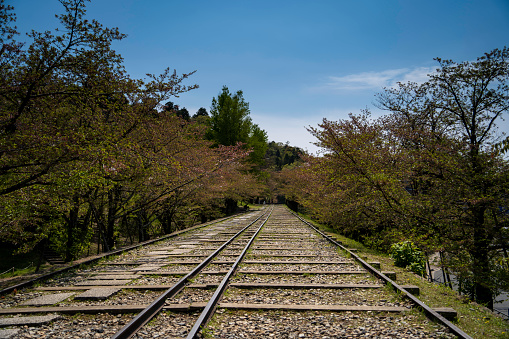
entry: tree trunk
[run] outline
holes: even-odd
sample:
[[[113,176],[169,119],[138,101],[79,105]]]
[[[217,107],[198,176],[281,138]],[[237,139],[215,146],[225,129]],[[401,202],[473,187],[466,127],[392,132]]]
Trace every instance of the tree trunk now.
[[[474,216],[473,245],[470,252],[473,262],[474,288],[475,299],[478,303],[482,304],[491,309],[493,309],[493,293],[489,282],[492,281],[491,276],[489,254],[489,246],[492,240],[487,231],[484,224],[484,216],[485,208],[483,207],[474,209]]]
[[[486,225],[485,214],[487,210],[485,203],[480,202],[476,203],[474,202],[471,206],[472,219],[471,224],[473,231],[473,243],[470,252],[473,262],[474,295],[476,302],[480,303],[493,310],[493,292],[489,282],[493,280],[491,277],[489,247],[493,239],[492,235],[488,229],[488,225]],[[470,161],[473,175],[472,186],[479,196],[485,196],[486,192],[486,183],[484,180],[484,167],[479,151],[480,147],[477,138],[477,125],[472,122],[470,137]]]
[[[137,219],[138,226],[138,230],[139,242],[143,242],[144,241],[149,240],[149,236],[146,231],[146,227],[148,219],[145,211],[139,211],[135,214],[137,215],[136,221]]]
[[[228,214],[233,214],[235,211],[236,213],[237,205],[237,201],[233,199],[229,198],[225,200],[225,213]]]
[[[38,273],[42,264],[44,260],[44,255],[45,249],[47,245],[48,241],[48,239],[43,239],[43,240],[39,242],[36,246],[37,256],[37,261],[35,271],[35,273]]]
[[[120,195],[120,186],[117,185],[108,191],[108,209],[106,231],[106,241],[108,249],[111,250],[115,248],[116,239],[115,234],[116,214],[117,214]]]
[[[168,210],[168,209],[161,213],[159,218],[163,229],[164,234],[168,234],[172,233],[172,229],[171,225],[173,217],[174,212],[172,210]]]
[[[69,213],[69,217],[67,219],[66,217],[67,236],[65,250],[65,261],[68,262],[75,259],[74,247],[77,239],[75,239],[78,224],[79,206],[79,202],[77,198],[74,199],[74,204]]]

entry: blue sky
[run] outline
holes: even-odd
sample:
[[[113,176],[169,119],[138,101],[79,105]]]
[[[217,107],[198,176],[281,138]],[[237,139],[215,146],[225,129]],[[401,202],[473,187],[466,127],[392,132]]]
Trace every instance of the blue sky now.
[[[438,57],[459,61],[474,60],[486,52],[509,45],[509,0],[412,0],[300,1],[258,0],[254,1],[96,0],[87,4],[87,17],[96,19],[107,27],[117,27],[129,37],[115,44],[114,48],[124,57],[127,71],[135,78],[144,78],[146,73],[161,73],[167,66],[181,73],[196,71],[186,84],[197,84],[201,87],[171,100],[194,113],[201,107],[209,109],[212,100],[225,84],[232,91],[243,90],[245,100],[249,102],[253,121],[268,132],[269,140],[287,142],[314,152],[318,149],[310,143],[314,140],[304,127],[315,126],[324,118],[335,120],[346,118],[349,112],[357,113],[366,107],[379,114],[373,106],[374,95],[397,81],[422,81],[437,65],[433,58]],[[5,0],[16,8],[18,31],[26,32],[32,29],[41,31],[58,27],[54,14],[63,12],[58,0]]]

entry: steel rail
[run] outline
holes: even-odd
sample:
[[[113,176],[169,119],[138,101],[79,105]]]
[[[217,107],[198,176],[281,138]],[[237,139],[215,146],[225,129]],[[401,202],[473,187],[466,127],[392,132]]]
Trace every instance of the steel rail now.
[[[208,321],[214,312],[218,303],[224,292],[231,278],[234,274],[238,266],[244,257],[254,240],[261,230],[271,215],[274,208],[273,205],[267,217],[263,222],[255,233],[251,238],[228,272],[223,279],[197,320],[185,339],[195,339],[202,328]]]
[[[462,339],[474,339],[466,333],[423,302],[403,288],[391,279],[370,265],[356,254],[348,249],[338,242],[322,232],[315,226],[292,211],[289,211],[303,222],[312,228],[318,233],[324,237],[330,242],[337,246],[348,253],[372,274],[383,280],[385,284],[390,284],[393,288],[395,290],[409,298],[415,305],[421,309],[430,317],[436,320],[449,329],[453,333]]]
[[[206,227],[235,217],[238,215],[231,216],[211,221],[210,222],[198,225],[153,239],[149,240],[133,245],[121,248],[120,249],[107,252],[94,256],[91,258],[68,266],[49,273],[43,274],[35,278],[0,290],[0,295],[7,294],[19,289],[31,286],[35,283],[43,280],[51,278],[59,274],[66,272],[84,265],[91,264],[101,259],[120,254],[148,245],[174,237],[190,231]]]
[[[176,295],[188,282],[191,279],[195,276],[218,255],[221,251],[246,230],[264,216],[268,212],[266,211],[229,239],[185,276],[182,278],[174,285],[163,293],[154,301],[114,335],[110,338],[115,339],[126,339],[130,338],[137,333],[140,329],[160,312],[164,306],[167,299]]]

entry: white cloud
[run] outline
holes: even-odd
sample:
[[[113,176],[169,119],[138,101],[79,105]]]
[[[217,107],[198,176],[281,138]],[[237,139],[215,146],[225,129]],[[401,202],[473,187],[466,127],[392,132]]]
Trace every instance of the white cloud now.
[[[384,87],[394,87],[399,82],[406,82],[410,81],[420,83],[422,83],[428,79],[427,75],[433,72],[434,68],[420,67],[412,69],[406,68],[388,70],[377,72],[363,72],[355,74],[346,75],[341,77],[333,76],[328,77],[328,81],[322,88],[337,90],[362,90],[373,89],[380,90]]]
[[[267,132],[268,140],[285,143],[288,142],[292,146],[299,147],[307,151],[311,154],[317,154],[321,149],[314,144],[318,140],[306,129],[309,127],[316,127],[326,118],[327,120],[336,121],[340,119],[347,119],[350,112],[358,113],[361,111],[354,109],[318,109],[316,113],[300,117],[263,112],[251,113],[251,117],[258,126]],[[372,110],[373,118],[382,114],[380,110]]]
[[[435,68],[429,67],[420,67],[412,70],[406,73],[402,79],[397,81],[405,83],[406,82],[408,82],[423,83],[429,79],[428,75],[433,73],[435,72]],[[393,86],[397,83],[395,83],[391,85]]]
[[[250,113],[254,123],[267,132],[269,141],[274,141],[284,143],[289,142],[290,145],[299,147],[311,153],[315,153],[319,148],[312,144],[316,139],[305,129],[309,126],[317,126],[317,124],[321,122],[321,118],[315,116],[311,116],[306,118],[294,118],[286,116],[278,117],[276,114]]]

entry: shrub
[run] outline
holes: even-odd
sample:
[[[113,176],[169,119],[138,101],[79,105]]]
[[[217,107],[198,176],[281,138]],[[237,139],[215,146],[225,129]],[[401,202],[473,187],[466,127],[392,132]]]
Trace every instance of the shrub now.
[[[419,250],[413,242],[409,241],[405,241],[392,244],[390,252],[391,256],[394,260],[395,265],[399,267],[403,267],[408,269],[417,274],[423,276],[426,271],[425,260],[426,258],[423,252]]]

